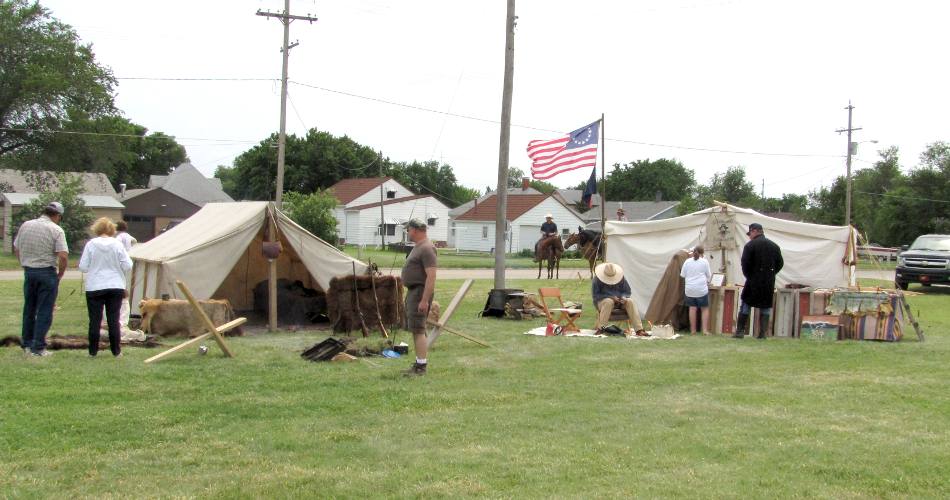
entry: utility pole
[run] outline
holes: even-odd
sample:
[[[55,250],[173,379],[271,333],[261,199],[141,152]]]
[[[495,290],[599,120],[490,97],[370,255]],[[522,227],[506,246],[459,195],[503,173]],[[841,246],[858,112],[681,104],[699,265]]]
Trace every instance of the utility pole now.
[[[507,226],[507,187],[509,159],[511,115],[514,62],[515,0],[507,0],[505,63],[503,86],[503,93],[498,170],[496,198],[497,196],[495,234],[495,254],[494,289],[505,289],[505,255],[506,249],[505,238]]]
[[[377,158],[379,177],[381,178],[380,187],[380,211],[381,221],[380,226],[381,246],[381,250],[385,250],[385,240],[386,226],[384,214],[384,184],[381,157],[381,151],[380,151]]]
[[[317,20],[317,17],[293,15],[290,14],[290,0],[285,0],[283,13],[276,13],[257,11],[258,16],[278,18],[283,24],[282,73],[280,116],[276,185],[275,204],[278,209],[282,208],[282,193],[284,172],[286,129],[286,112],[288,68],[289,49],[297,46],[298,42],[289,45],[289,31],[290,23],[294,20],[305,20],[311,23]]]
[[[836,131],[838,133],[847,132],[847,138],[846,181],[846,212],[845,225],[850,227],[851,213],[852,185],[851,167],[853,146],[852,139],[852,132],[862,128],[852,128],[852,112],[854,108],[849,100],[849,105],[844,109],[848,110],[848,129],[840,129]]]
[[[290,0],[285,0],[283,13],[274,13],[257,11],[257,15],[265,17],[276,17],[283,23],[282,75],[280,118],[275,201],[275,206],[279,211],[282,207],[282,196],[284,171],[286,132],[286,110],[289,50],[299,43],[289,44],[289,25],[294,20],[305,20],[311,23],[318,18],[307,16],[290,15]],[[269,331],[277,331],[277,259],[272,257],[269,261],[268,306],[268,325]],[[276,231],[276,225],[272,224],[272,228],[269,232],[269,241],[279,241]]]

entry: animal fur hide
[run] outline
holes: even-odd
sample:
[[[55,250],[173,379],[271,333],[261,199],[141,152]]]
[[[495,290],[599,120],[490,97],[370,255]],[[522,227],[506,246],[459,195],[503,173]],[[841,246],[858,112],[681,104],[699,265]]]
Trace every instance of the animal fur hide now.
[[[87,349],[89,345],[88,336],[74,335],[52,335],[47,338],[47,348],[50,350],[75,349]],[[145,347],[157,347],[163,345],[154,337],[147,337],[144,342],[133,341],[129,342],[123,342],[120,344],[124,346]],[[0,346],[14,346],[21,347],[22,343],[21,338],[17,336],[8,336],[0,340]],[[108,337],[100,338],[99,346],[100,350],[108,352],[109,348]]]
[[[356,289],[359,295],[359,311],[356,306],[356,293],[354,293],[354,279],[352,275],[332,278],[330,282],[330,289],[326,295],[329,318],[335,332],[361,331],[360,311],[367,330],[379,330],[379,317],[387,328],[402,325],[404,313],[402,281],[399,277],[391,276],[372,277],[364,275],[356,277]],[[375,297],[373,290],[373,281],[375,281]]]

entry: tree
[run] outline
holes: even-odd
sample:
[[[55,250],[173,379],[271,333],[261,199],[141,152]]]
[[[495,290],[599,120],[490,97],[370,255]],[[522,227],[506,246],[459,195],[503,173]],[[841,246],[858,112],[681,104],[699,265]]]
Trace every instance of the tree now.
[[[46,170],[63,171],[101,172],[108,177],[117,190],[121,183],[131,187],[145,187],[151,175],[167,175],[173,168],[187,160],[186,150],[171,137],[159,132],[148,134],[147,128],[119,116],[103,116],[92,118],[84,113],[74,110],[69,112],[69,119],[62,124],[64,133],[51,134],[41,148],[24,148],[6,156],[2,162],[4,166],[25,170],[32,170],[40,167]]]
[[[662,158],[654,161],[648,159],[631,162],[623,165],[615,164],[613,169],[607,176],[607,200],[632,201],[654,201],[658,192],[663,200],[680,200],[694,189],[696,185],[693,171],[686,168],[677,160]]]
[[[309,194],[304,194],[291,191],[283,194],[283,212],[295,222],[323,240],[332,244],[336,242],[336,229],[337,221],[333,213],[337,200],[333,194],[323,189]]]
[[[883,199],[889,196],[891,191],[904,182],[904,177],[900,170],[898,150],[895,146],[879,152],[881,158],[871,167],[858,170],[852,174],[852,209],[851,223],[871,241],[882,243],[891,239],[888,228],[891,224],[884,218],[884,213],[880,209]]]
[[[115,80],[109,69],[98,64],[89,45],[81,45],[77,34],[71,27],[52,18],[47,10],[36,3],[31,3],[26,0],[0,0],[0,101],[0,157],[26,148],[42,148],[51,136],[43,131],[59,130],[67,119],[69,110],[79,110],[94,118],[114,113],[113,93]]]
[[[510,188],[521,188],[523,184],[523,179],[528,177],[521,168],[513,167],[509,167],[507,185]],[[534,189],[544,194],[550,194],[558,188],[550,183],[545,181],[530,179],[529,182],[529,187]]]
[[[20,226],[23,222],[40,216],[44,207],[53,201],[59,201],[64,207],[64,214],[60,225],[64,231],[68,246],[71,252],[78,252],[82,249],[78,247],[78,243],[89,238],[88,230],[91,225],[94,216],[80,196],[83,192],[83,182],[81,178],[60,173],[52,177],[37,175],[29,179],[30,183],[40,194],[14,214],[12,222],[12,230],[10,234],[15,235]]]
[[[380,170],[415,192],[421,194],[433,194],[446,204],[453,207],[470,200],[476,196],[478,192],[458,185],[451,166],[432,162],[395,163],[369,147],[361,145],[345,136],[339,137],[312,129],[304,136],[289,135],[286,140],[284,190],[307,194],[330,187],[341,179],[378,176]],[[275,194],[276,150],[277,136],[275,134],[234,159],[234,167],[218,167],[215,176],[221,179],[225,192],[235,199],[256,200],[272,200]]]
[[[708,186],[699,186],[696,190],[696,199],[699,206],[704,208],[712,205],[714,200],[745,207],[760,206],[760,199],[755,193],[754,185],[746,179],[744,167],[738,166],[732,166],[724,173],[716,173]]]

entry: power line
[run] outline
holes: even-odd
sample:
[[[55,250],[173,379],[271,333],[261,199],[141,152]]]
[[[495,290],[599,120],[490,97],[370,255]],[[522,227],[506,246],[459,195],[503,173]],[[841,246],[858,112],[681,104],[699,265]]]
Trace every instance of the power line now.
[[[846,155],[806,153],[785,153],[722,149],[659,143],[626,139],[605,137],[606,141],[672,149],[715,153],[781,157],[812,158],[842,158]],[[320,86],[298,81],[290,80],[288,82],[296,85],[339,95],[435,114],[492,124],[500,124],[498,120],[490,119],[446,111],[393,101]],[[193,81],[276,81],[279,79],[267,78],[173,78],[151,77],[123,77],[116,80]],[[512,123],[511,127],[563,135],[565,131]]]
[[[142,139],[157,139],[157,137],[131,134],[124,134],[97,132],[65,131],[63,130],[49,130],[26,128],[18,128],[0,127],[0,131],[40,133],[48,133],[63,134],[97,136],[118,137],[122,137]],[[165,137],[177,140],[182,140],[205,141],[227,143],[222,145],[241,144],[258,143],[263,141],[257,140],[225,139],[207,138],[179,137],[163,134]]]
[[[370,101],[426,112],[487,123],[500,124],[498,120],[489,119],[445,111],[392,101],[314,85],[291,80],[290,83],[327,92]],[[655,147],[721,153],[772,156],[842,158],[842,155],[816,154],[779,153],[718,149],[645,142],[626,139],[610,138],[604,138],[610,141]],[[511,123],[511,126],[523,129],[560,134],[565,132],[556,130]]]
[[[894,195],[882,193],[874,193],[859,191],[855,190],[854,192],[868,195],[886,197],[903,199],[907,200],[924,201],[939,203],[950,203],[950,201],[946,200],[940,200],[923,198],[908,196]]]
[[[280,81],[280,79],[274,78],[240,78],[236,77],[204,78],[184,78],[162,77],[115,77],[116,80],[127,80],[150,81],[264,81],[275,82]]]

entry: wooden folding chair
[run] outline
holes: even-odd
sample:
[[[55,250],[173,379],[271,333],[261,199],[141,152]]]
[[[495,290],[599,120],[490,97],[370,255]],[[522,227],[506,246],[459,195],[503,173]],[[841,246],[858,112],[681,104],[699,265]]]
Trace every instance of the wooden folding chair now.
[[[611,312],[609,319],[611,321],[622,321],[626,324],[625,333],[633,334],[633,323],[631,319],[628,315],[626,309],[615,305]]]
[[[580,332],[580,329],[575,325],[575,320],[581,317],[582,309],[570,308],[565,307],[562,297],[560,289],[551,287],[552,288],[539,288],[539,297],[548,321],[561,327],[564,333]],[[556,299],[558,307],[548,307],[548,299]],[[557,318],[551,315],[558,312]]]

